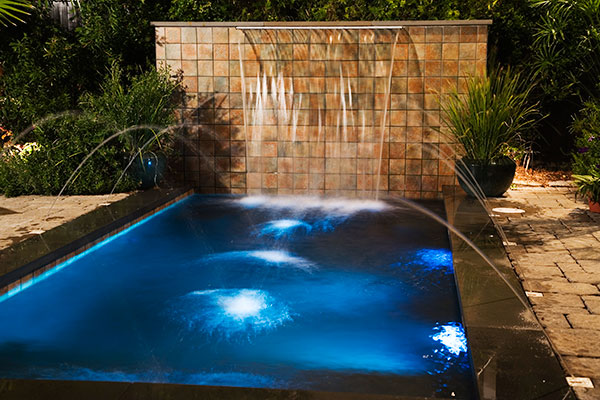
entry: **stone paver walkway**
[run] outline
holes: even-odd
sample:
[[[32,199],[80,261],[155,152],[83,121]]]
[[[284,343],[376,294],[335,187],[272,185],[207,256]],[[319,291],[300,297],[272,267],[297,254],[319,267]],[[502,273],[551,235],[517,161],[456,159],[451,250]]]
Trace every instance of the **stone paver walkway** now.
[[[509,191],[505,198],[489,199],[491,208],[498,207],[518,208],[526,211],[522,214],[493,212],[508,238],[507,250],[512,263],[526,291],[541,293],[541,297],[528,296],[535,312],[545,327],[555,347],[560,354],[567,374],[592,378],[594,389],[574,388],[579,399],[600,399],[600,214],[589,212],[587,204],[580,199],[576,201],[574,188],[518,187]]]
[[[56,196],[22,196],[11,198],[0,196],[0,250],[21,241],[42,231],[46,231],[89,212],[103,204],[111,203],[127,197],[128,193],[119,193],[121,194],[90,196],[62,196],[52,208]]]

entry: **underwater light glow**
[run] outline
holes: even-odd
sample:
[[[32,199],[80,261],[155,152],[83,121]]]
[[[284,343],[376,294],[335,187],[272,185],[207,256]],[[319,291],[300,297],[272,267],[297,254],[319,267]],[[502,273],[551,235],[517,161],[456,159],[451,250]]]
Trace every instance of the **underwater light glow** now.
[[[462,352],[467,353],[467,340],[462,324],[455,322],[451,322],[445,325],[437,326],[433,329],[438,332],[430,336],[432,339],[441,343],[453,355],[457,356]]]
[[[256,291],[246,290],[242,290],[238,294],[231,296],[224,296],[219,299],[219,303],[227,315],[240,320],[250,317],[256,317],[261,311],[267,307],[264,294]]]
[[[416,259],[417,262],[431,268],[443,268],[452,267],[453,264],[451,251],[447,249],[421,249],[415,253]]]
[[[351,215],[362,211],[377,212],[391,208],[388,204],[382,201],[372,200],[346,199],[326,199],[317,197],[297,196],[279,196],[275,197],[263,196],[248,196],[233,201],[247,208],[253,208],[262,207],[272,209],[287,209],[300,212],[312,210],[319,210],[328,213],[342,215]]]
[[[271,330],[292,319],[286,305],[278,301],[267,292],[263,290],[251,289],[214,289],[208,290],[194,291],[182,297],[174,305],[172,309],[175,315],[179,317],[191,330],[204,332],[209,335],[219,335],[229,339],[233,335],[249,336]]]
[[[283,219],[281,220],[274,221],[270,223],[270,226],[272,226],[279,229],[288,229],[292,227],[303,225],[307,225],[298,220]]]
[[[303,229],[307,233],[311,231],[313,226],[300,220],[294,219],[280,219],[278,220],[270,221],[264,224],[264,225],[260,231],[259,236],[268,235],[278,238],[291,234],[299,230]]]

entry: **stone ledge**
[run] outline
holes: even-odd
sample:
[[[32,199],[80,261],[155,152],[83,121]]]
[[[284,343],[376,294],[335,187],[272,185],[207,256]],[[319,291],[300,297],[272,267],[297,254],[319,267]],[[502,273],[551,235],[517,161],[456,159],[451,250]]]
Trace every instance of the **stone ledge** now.
[[[263,27],[267,28],[272,27],[288,27],[292,28],[297,27],[340,27],[344,26],[357,27],[373,27],[373,29],[384,28],[388,26],[455,26],[491,25],[493,21],[489,19],[483,20],[434,20],[412,21],[311,21],[298,21],[282,22],[256,21],[239,21],[213,22],[193,21],[189,22],[183,21],[152,21],[151,25],[157,27],[258,27]]]

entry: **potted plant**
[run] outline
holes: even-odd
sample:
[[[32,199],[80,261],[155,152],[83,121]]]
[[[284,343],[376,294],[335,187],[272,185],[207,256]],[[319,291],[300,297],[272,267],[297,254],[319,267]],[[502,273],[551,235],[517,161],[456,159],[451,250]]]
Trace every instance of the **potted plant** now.
[[[577,192],[582,195],[588,199],[589,209],[593,212],[600,213],[600,170],[596,169],[591,171],[591,175],[576,175],[576,174],[572,176],[577,186]]]
[[[509,188],[514,178],[516,167],[514,160],[507,156],[508,149],[522,146],[522,134],[534,126],[539,119],[537,104],[530,104],[528,98],[532,87],[527,85],[520,75],[510,70],[497,69],[490,72],[486,77],[470,77],[466,84],[466,93],[462,94],[456,90],[450,93],[446,101],[442,103],[442,112],[450,134],[461,147],[463,157],[456,161],[455,169],[461,186],[470,196],[484,195],[488,197],[500,196]]]

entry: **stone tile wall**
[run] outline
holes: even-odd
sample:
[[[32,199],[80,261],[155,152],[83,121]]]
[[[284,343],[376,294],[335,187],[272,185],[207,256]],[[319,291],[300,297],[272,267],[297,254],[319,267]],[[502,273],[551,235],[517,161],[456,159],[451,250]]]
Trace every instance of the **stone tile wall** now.
[[[183,180],[208,193],[237,193],[318,194],[371,197],[377,188],[384,193],[412,198],[440,198],[442,185],[455,184],[453,168],[453,147],[440,128],[440,99],[451,90],[463,88],[468,76],[486,71],[488,21],[389,22],[387,27],[356,29],[237,29],[234,23],[155,23],[157,65],[182,71],[187,98],[182,114],[187,125],[181,169]],[[246,23],[257,28],[262,24]]]

